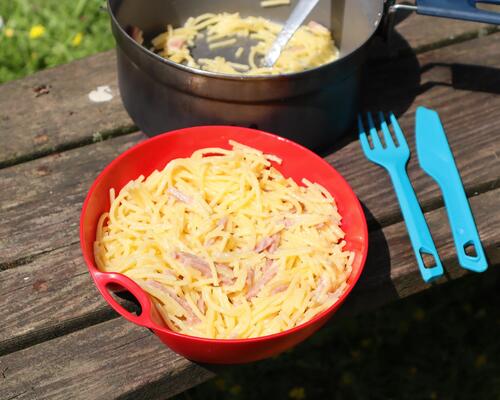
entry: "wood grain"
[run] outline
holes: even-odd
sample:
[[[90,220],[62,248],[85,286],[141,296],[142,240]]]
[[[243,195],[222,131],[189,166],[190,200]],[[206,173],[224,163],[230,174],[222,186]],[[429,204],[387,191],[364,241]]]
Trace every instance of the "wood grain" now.
[[[96,325],[0,358],[0,398],[6,400],[43,399],[60,400],[73,399],[165,399],[200,383],[214,375],[211,372],[173,353],[146,329],[138,327],[120,318]]]
[[[425,51],[463,40],[485,35],[497,29],[497,27],[492,25],[433,17],[400,11],[397,16],[395,29],[397,34],[392,45],[395,52],[407,51],[408,47],[413,49],[416,53]],[[405,1],[397,1],[397,3],[408,3]],[[397,36],[400,36],[404,41],[400,40]]]
[[[0,283],[3,289],[0,298],[0,306],[4,314],[3,324],[0,328],[0,355],[37,343],[112,317],[115,315],[97,292],[84,264],[78,245],[70,245],[35,258],[31,263],[1,272]],[[352,308],[358,311],[424,290],[431,286],[422,282],[403,222],[370,232],[370,251],[366,268],[357,290],[360,294],[353,297]],[[470,200],[482,241],[492,266],[500,264],[499,232],[500,220],[500,188],[474,197]],[[456,268],[455,252],[445,212],[442,208],[425,214],[441,258],[447,269],[452,268],[448,275],[437,283],[442,283],[464,275],[464,270]]]
[[[33,256],[51,250],[61,248],[78,241],[79,215],[83,201],[92,182],[103,168],[119,154],[139,141],[144,135],[137,133],[60,153],[0,170],[0,218],[5,222],[0,225],[0,246],[3,250],[0,255],[0,269],[5,269],[29,261]]]
[[[82,144],[130,132],[136,128],[122,106],[117,85],[116,68],[116,59],[114,51],[108,51],[61,66],[43,71],[23,79],[0,85],[0,138],[2,142],[0,149],[0,167],[9,165],[45,155],[64,149],[76,147]],[[485,32],[485,25],[412,15],[397,25],[397,33],[391,46],[395,53],[411,53],[411,48],[419,50],[449,43],[454,38],[469,38]],[[101,85],[110,85],[114,96],[111,102],[104,103],[91,103],[88,98],[88,93]],[[50,86],[48,94],[37,97],[34,89],[42,85]],[[378,46],[373,52],[378,54],[385,51],[382,45],[382,51]]]
[[[5,378],[0,377],[0,398],[6,399],[121,398],[163,399],[188,388],[212,376],[210,372],[172,353],[147,331],[120,318],[103,323],[0,357],[0,368]],[[431,286],[422,282],[402,222],[371,233],[371,247],[369,261],[358,285],[341,310],[342,314],[362,311],[422,291]],[[490,262],[490,270],[500,265],[500,254],[498,230],[500,219],[499,189],[471,198],[471,205],[477,221],[479,231]],[[59,319],[83,315],[89,309],[75,310],[75,293],[86,298],[96,294],[89,279],[83,288],[78,282],[78,274],[66,279],[53,271],[46,271],[48,303],[53,302],[45,314],[49,314],[59,307],[67,310],[68,314],[59,313]],[[466,272],[456,268],[455,256],[444,210],[440,209],[431,212],[426,215],[444,265],[449,274],[436,283],[440,284],[461,276]],[[23,297],[35,302],[41,300],[42,294],[33,292],[31,286],[18,287],[10,302],[0,305],[7,315],[12,312],[25,322],[29,313],[35,326],[45,319],[40,309],[20,310],[15,307],[27,305]],[[51,287],[56,287],[63,282],[67,285],[65,293],[59,294],[60,290],[49,291]],[[34,264],[25,273],[29,276],[36,273],[37,268]],[[14,334],[18,328],[12,326],[12,321],[6,321]],[[98,309],[103,301],[95,298],[94,304]],[[17,269],[1,273],[17,275]],[[53,318],[49,317],[46,322],[53,326]],[[81,260],[74,260],[84,270]],[[15,279],[3,279],[8,284]],[[76,285],[78,292],[71,290]]]
[[[426,209],[436,208],[442,204],[437,186],[420,168],[415,156],[414,137],[414,115],[416,107],[421,105],[438,110],[465,187],[469,194],[486,191],[498,187],[500,180],[500,144],[495,134],[498,130],[498,110],[500,106],[500,54],[497,50],[500,33],[421,54],[416,61],[410,58],[397,63],[372,66],[369,75],[372,79],[366,91],[366,110],[395,111],[399,116],[399,121],[414,156],[408,166],[409,175],[422,205]],[[389,178],[384,170],[365,159],[357,139],[341,145],[326,158],[349,182],[371,214],[369,218],[372,224],[385,225],[400,219],[399,208]],[[404,81],[417,82],[413,87],[402,86]]]
[[[170,352],[150,333],[120,318],[105,304],[92,283],[80,254],[78,242],[78,222],[81,205],[90,184],[104,166],[121,152],[144,138],[141,133],[125,134],[135,128],[121,106],[117,91],[113,53],[104,53],[0,86],[0,167],[0,198],[0,306],[3,312],[0,339],[0,399],[115,398],[165,398],[209,378],[210,372]],[[365,78],[365,108],[396,111],[413,150],[413,112],[418,104],[439,110],[467,191],[472,197],[471,204],[492,269],[500,264],[499,228],[500,224],[499,182],[500,146],[496,140],[497,116],[500,105],[500,53],[498,49],[499,33],[416,55],[411,52],[397,61],[370,63]],[[365,310],[428,288],[421,280],[391,186],[385,172],[365,159],[354,136],[338,143],[326,159],[347,178],[364,204],[371,225],[369,261],[361,280],[341,312],[350,313]],[[437,283],[459,278],[465,272],[458,268],[445,213],[437,187],[411,160],[409,174],[423,206],[439,252],[449,274]],[[439,24],[425,17],[411,16],[397,26],[406,39],[403,45],[423,50],[462,38],[475,36],[485,26],[442,20]],[[87,92],[101,85],[110,85],[116,97],[109,103],[93,104],[88,101]],[[50,93],[36,98],[33,89],[42,84],[50,84]],[[19,162],[47,154],[51,155],[28,162]],[[101,143],[89,144],[104,137],[112,138]]]
[[[0,147],[0,166],[51,153],[66,148],[137,130],[123,108],[118,89],[115,68],[116,59],[113,51],[108,51],[58,67],[42,71],[23,79],[10,82],[0,86],[0,136],[2,143]],[[88,94],[99,86],[109,85],[114,97],[110,102],[94,103],[89,100]],[[35,89],[43,85],[49,86],[49,93],[36,97]]]
[[[5,269],[26,262],[30,257],[76,242],[79,211],[87,189],[100,170],[122,151],[145,137],[141,134],[134,134],[75,149],[0,170],[0,217],[4,223],[0,225],[0,247],[5,250],[0,253],[0,268]],[[469,193],[480,192],[497,187],[499,182],[500,158],[500,144],[493,133],[497,128],[497,111],[500,107],[500,96],[490,93],[454,89],[446,85],[446,79],[451,79],[446,73],[446,67],[431,68],[422,75],[423,83],[443,81],[444,85],[431,85],[419,94],[408,112],[401,117],[400,121],[413,150],[413,113],[416,104],[424,104],[440,112],[466,188]],[[387,175],[383,170],[366,160],[357,141],[353,141],[331,153],[327,159],[351,184],[368,211],[368,218],[373,228],[401,220],[400,212]],[[500,65],[500,52],[494,51],[498,46],[499,34],[471,41],[469,46],[463,43],[421,55],[420,60],[423,66],[439,61],[467,64],[476,61],[493,69]],[[442,204],[438,189],[431,179],[420,170],[414,159],[409,164],[409,174],[425,210],[435,208]],[[377,70],[373,74],[408,74],[403,65],[395,64],[388,70]],[[397,98],[389,93],[388,102],[396,102]],[[491,75],[488,79],[500,79],[497,75]],[[491,89],[496,89],[496,83],[492,81]]]

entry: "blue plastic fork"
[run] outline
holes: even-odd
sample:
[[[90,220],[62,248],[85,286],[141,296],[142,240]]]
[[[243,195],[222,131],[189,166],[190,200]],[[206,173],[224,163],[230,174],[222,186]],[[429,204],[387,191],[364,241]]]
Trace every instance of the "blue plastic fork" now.
[[[394,115],[390,113],[390,119],[397,143],[393,139],[383,113],[379,113],[380,123],[380,128],[385,143],[385,147],[381,142],[374,124],[371,113],[367,113],[367,119],[369,126],[369,133],[373,146],[371,147],[360,115],[358,119],[359,137],[363,151],[368,159],[374,163],[386,169],[392,181],[405,222],[410,239],[422,277],[426,283],[443,275],[443,268],[427,224],[406,171],[406,166],[410,157],[410,151],[402,131]],[[423,256],[430,255],[434,258],[434,265],[426,267]]]

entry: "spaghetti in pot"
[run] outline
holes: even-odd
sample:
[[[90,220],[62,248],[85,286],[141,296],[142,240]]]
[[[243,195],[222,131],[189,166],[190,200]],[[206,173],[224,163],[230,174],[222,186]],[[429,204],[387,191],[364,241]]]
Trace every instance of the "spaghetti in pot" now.
[[[306,179],[299,185],[293,179],[284,177],[274,166],[282,161],[277,157],[230,140],[231,149],[208,148],[195,151],[190,157],[174,159],[161,171],[155,171],[148,177],[141,176],[125,185],[118,194],[110,190],[110,210],[100,216],[94,247],[95,260],[100,271],[124,273],[151,295],[167,326],[175,331],[194,336],[223,339],[256,337],[284,331],[307,321],[333,305],[346,288],[352,265],[354,254],[345,250],[344,234],[335,201],[325,188]]]
[[[283,26],[263,18],[251,16],[243,18],[237,13],[226,13],[214,14],[208,13],[199,16],[189,18],[182,27],[175,28],[171,25],[167,25],[167,30],[156,37],[152,40],[153,50],[163,57],[177,63],[213,72],[230,74],[263,75],[280,74],[298,72],[317,67],[336,60],[339,55],[330,31],[322,25],[313,21],[297,30],[283,50],[278,60],[272,68],[264,68],[259,65],[258,58],[265,55],[281,30]],[[232,62],[221,56],[216,56],[214,51],[218,49],[237,45],[238,38],[247,38],[256,41],[245,54],[247,62]],[[191,53],[191,49],[195,46],[195,39],[203,39],[214,54],[213,58],[201,58],[195,59]],[[235,60],[244,56],[245,49],[238,47],[235,51]]]

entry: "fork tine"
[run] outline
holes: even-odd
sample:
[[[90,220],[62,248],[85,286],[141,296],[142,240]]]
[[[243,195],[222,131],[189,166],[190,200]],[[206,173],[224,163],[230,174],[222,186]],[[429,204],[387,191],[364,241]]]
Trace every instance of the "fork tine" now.
[[[370,136],[371,136],[374,149],[377,148],[381,148],[382,146],[381,142],[376,129],[374,123],[372,116],[370,112],[367,113],[367,118],[369,126]]]
[[[390,116],[390,120],[394,130],[396,138],[399,144],[399,146],[403,146],[408,147],[408,145],[398,122],[394,114],[391,111]]]
[[[371,150],[370,147],[369,143],[363,124],[362,119],[360,114],[358,114],[358,121],[359,139],[363,150],[365,154],[369,154],[367,153]]]
[[[393,140],[389,129],[383,113],[381,112],[378,113],[380,122],[381,129],[383,133],[386,145],[387,148],[391,147],[395,147],[395,145],[394,140]]]

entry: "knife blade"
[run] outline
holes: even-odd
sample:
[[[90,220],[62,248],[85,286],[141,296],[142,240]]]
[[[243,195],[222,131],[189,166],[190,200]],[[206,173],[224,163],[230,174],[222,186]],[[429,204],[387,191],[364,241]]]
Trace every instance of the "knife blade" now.
[[[433,178],[441,189],[460,265],[466,269],[477,272],[482,272],[486,270],[488,265],[480,239],[461,179],[441,121],[436,111],[422,107],[418,107],[416,113],[416,148],[420,166],[427,174]]]

